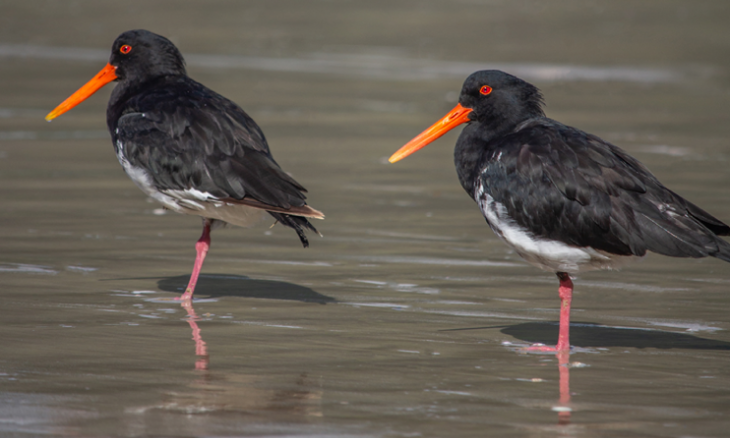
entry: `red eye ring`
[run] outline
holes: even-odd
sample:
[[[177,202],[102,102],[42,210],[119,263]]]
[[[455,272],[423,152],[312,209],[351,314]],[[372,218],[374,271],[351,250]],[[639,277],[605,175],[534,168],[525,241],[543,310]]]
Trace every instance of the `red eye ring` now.
[[[130,45],[124,45],[120,47],[119,51],[123,54],[125,54],[125,55],[131,52],[132,48]]]
[[[485,85],[481,87],[480,92],[483,95],[487,95],[491,93],[493,89],[489,86],[487,85]]]

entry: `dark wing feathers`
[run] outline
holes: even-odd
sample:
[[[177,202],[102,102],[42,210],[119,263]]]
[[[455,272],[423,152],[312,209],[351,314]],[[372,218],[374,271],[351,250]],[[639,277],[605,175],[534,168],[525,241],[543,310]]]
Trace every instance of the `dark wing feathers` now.
[[[124,147],[123,154],[132,166],[144,168],[148,171],[156,187],[161,190],[177,190],[196,189],[222,199],[263,208],[270,207],[278,213],[270,213],[280,222],[295,229],[302,236],[302,228],[315,229],[304,219],[292,219],[284,212],[293,208],[292,214],[311,211],[322,214],[306,205],[306,189],[280,168],[270,153],[264,134],[255,122],[236,104],[188,78],[175,78],[138,94],[127,101],[125,112],[111,128],[115,148]],[[313,213],[306,216],[319,217]]]
[[[504,206],[511,218],[537,236],[548,239],[564,241],[575,246],[592,248],[622,255],[644,255],[647,250],[670,256],[687,257],[713,256],[730,261],[730,245],[716,235],[730,235],[730,227],[663,186],[646,167],[617,147],[594,136],[547,119],[539,119],[532,123],[523,124],[518,131],[491,142],[486,152],[486,165],[481,176],[483,186],[487,187],[492,197]]]

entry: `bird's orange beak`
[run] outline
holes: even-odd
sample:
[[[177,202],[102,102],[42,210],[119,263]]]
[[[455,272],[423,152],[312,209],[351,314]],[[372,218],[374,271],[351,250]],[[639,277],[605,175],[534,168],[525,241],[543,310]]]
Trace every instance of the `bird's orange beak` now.
[[[69,97],[59,105],[44,118],[49,121],[66,112],[74,107],[86,99],[108,83],[117,79],[116,72],[115,74],[116,68],[110,64],[107,64],[97,75]]]
[[[470,121],[468,115],[474,110],[458,105],[442,118],[406,144],[397,151],[389,158],[389,162],[394,163],[419,150],[440,137],[450,130],[463,123]]]

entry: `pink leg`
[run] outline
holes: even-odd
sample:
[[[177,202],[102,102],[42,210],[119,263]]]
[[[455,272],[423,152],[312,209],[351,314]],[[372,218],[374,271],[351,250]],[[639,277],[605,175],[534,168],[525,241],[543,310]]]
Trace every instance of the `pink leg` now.
[[[558,342],[555,347],[541,346],[537,346],[529,347],[528,350],[539,351],[547,351],[556,352],[556,356],[558,360],[559,376],[559,406],[555,409],[558,413],[558,425],[570,425],[571,415],[570,403],[571,399],[569,378],[570,368],[569,360],[570,356],[569,330],[570,326],[570,311],[572,296],[573,285],[568,273],[558,272],[557,275],[560,281],[559,294],[561,301],[561,305]]]
[[[193,295],[196,284],[205,258],[210,247],[211,240],[210,236],[211,226],[211,221],[208,219],[204,219],[203,233],[196,244],[196,258],[193,270],[187,287],[183,295],[177,299],[182,300],[191,300]]]
[[[570,318],[570,312],[572,296],[573,284],[568,273],[558,272],[557,275],[560,281],[559,294],[561,302],[558,344],[554,347],[540,346],[527,347],[528,350],[537,351],[544,351],[557,352],[570,350],[569,338]]]
[[[570,313],[572,297],[573,284],[568,273],[560,272],[557,275],[560,281],[559,294],[561,301],[560,321],[558,342],[556,348],[557,351],[568,351],[570,348],[569,339],[570,317]]]

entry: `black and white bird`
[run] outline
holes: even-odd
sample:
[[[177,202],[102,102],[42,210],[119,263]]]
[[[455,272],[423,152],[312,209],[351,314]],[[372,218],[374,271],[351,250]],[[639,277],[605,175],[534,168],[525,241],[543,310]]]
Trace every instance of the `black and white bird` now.
[[[325,215],[305,204],[305,188],[279,167],[272,155],[262,130],[238,105],[188,77],[183,57],[174,44],[164,37],[145,30],[132,30],[123,33],[114,41],[109,62],[94,78],[63,102],[45,118],[49,121],[72,108],[109,82],[117,81],[107,108],[107,123],[118,160],[127,174],[143,192],[175,212],[201,216],[203,220],[203,233],[196,245],[197,256],[188,286],[180,299],[191,300],[199,274],[210,244],[211,226],[218,221],[244,227],[252,226],[268,213],[278,222],[296,231],[304,247],[309,246],[304,229],[318,232],[306,218],[323,219]]]
[[[715,257],[730,262],[730,244],[717,236],[730,235],[730,227],[664,186],[644,165],[616,146],[595,136],[544,117],[542,95],[536,87],[516,77],[500,71],[487,70],[473,73],[464,83],[457,106],[444,117],[392,155],[389,162],[395,162],[422,148],[456,126],[467,123],[455,146],[454,157],[458,177],[464,189],[478,204],[491,229],[526,261],[544,270],[555,272],[560,282],[561,311],[559,337],[556,347],[539,347],[546,351],[563,351],[569,349],[569,319],[573,285],[569,275],[590,270],[616,268],[633,258],[644,256],[647,251],[674,257]]]

